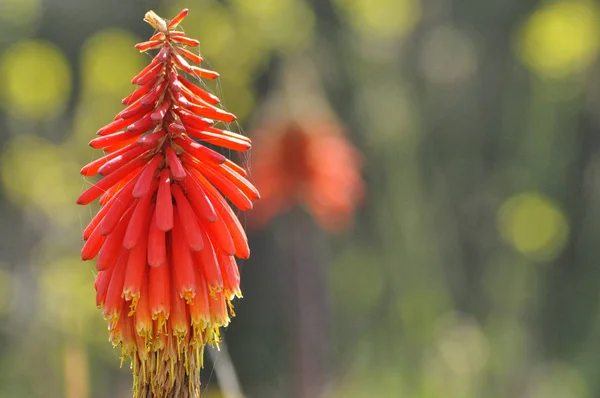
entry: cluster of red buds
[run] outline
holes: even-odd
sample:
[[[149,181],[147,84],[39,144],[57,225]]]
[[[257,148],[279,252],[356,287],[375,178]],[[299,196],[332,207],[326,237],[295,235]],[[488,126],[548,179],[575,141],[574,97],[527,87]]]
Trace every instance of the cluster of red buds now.
[[[204,346],[220,342],[220,328],[228,324],[232,315],[232,298],[241,297],[239,272],[235,257],[246,259],[250,253],[245,233],[228,200],[241,211],[250,210],[260,194],[249,181],[245,170],[206,144],[238,151],[250,150],[251,142],[247,137],[216,127],[214,123],[235,121],[235,116],[219,108],[219,99],[196,84],[202,78],[215,79],[219,74],[194,65],[204,60],[188,48],[198,46],[198,42],[176,29],[189,11],[183,10],[168,23],[150,10],[143,19],[157,31],[148,41],[135,45],[139,51],[159,50],[151,62],[131,82],[139,87],[121,102],[128,106],[116,116],[113,122],[100,129],[89,145],[105,152],[104,156],[83,167],[81,173],[87,177],[101,175],[101,179],[82,193],[77,202],[85,206],[99,197],[101,208],[84,231],[83,260],[97,259],[96,300],[108,322],[111,342],[122,347],[123,358],[131,358],[134,377],[134,396],[181,397],[198,395]]]

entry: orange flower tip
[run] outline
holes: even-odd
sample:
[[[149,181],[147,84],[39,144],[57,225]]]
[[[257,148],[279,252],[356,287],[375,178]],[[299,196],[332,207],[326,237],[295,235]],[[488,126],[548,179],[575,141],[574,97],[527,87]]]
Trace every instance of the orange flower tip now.
[[[136,291],[129,287],[123,289],[123,291],[122,296],[125,301],[131,301],[130,305],[130,309],[131,311],[135,311],[135,309],[139,300],[140,295],[140,291]]]
[[[148,41],[136,44],[135,47],[137,49],[141,52],[144,52],[149,50],[158,48],[159,46],[163,44],[163,40],[152,40]]]
[[[188,15],[189,11],[187,8],[186,8],[181,11],[167,24],[167,28],[171,30],[175,29],[180,22]]]
[[[166,22],[153,11],[151,10],[145,14],[144,21],[151,25],[153,28],[162,33],[167,34],[168,34],[168,30]]]
[[[169,315],[162,306],[158,309],[156,309],[152,311],[152,320],[156,321],[157,323],[157,329],[158,333],[156,334],[160,334],[164,331],[166,331],[166,326]]]
[[[146,320],[136,320],[136,332],[138,336],[143,338],[146,339],[150,339],[152,336],[152,324],[150,320]]]
[[[114,330],[116,326],[120,316],[120,312],[119,311],[115,309],[110,310],[106,308],[103,315],[105,320],[108,322],[109,326],[109,330]]]
[[[170,36],[171,36],[172,41],[192,47],[196,47],[201,43],[197,40],[193,39],[183,36],[183,32],[172,32]],[[175,35],[175,33],[181,33],[181,35]]]
[[[165,36],[164,33],[160,32],[155,33],[152,37],[150,37],[149,41],[160,40],[164,40]]]
[[[196,72],[199,76],[204,77],[208,79],[215,79],[219,77],[220,75],[219,73],[215,71],[211,71],[199,68],[198,68]]]
[[[89,164],[80,169],[80,174],[84,176],[88,176],[89,177],[88,173],[91,168],[91,166]]]
[[[243,251],[237,250],[235,254],[235,256],[243,260],[246,260],[250,258],[250,253],[249,248],[247,251]]]
[[[88,202],[87,196],[89,195],[86,195],[87,191],[86,191],[77,199],[76,203],[79,205],[86,205],[92,202],[91,201],[90,199]]]

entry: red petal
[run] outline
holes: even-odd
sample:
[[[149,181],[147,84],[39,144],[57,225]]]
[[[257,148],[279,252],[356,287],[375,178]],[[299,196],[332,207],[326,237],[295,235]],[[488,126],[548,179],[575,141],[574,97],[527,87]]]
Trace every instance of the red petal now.
[[[157,109],[153,111],[151,115],[151,119],[156,122],[160,122],[165,116],[171,104],[169,100],[164,100],[161,104]]]
[[[227,299],[232,299],[234,296],[241,297],[240,284],[240,277],[238,268],[234,257],[224,255],[220,255],[219,263],[222,276],[223,276],[224,289],[223,291]]]
[[[219,98],[212,94],[202,89],[191,82],[184,77],[178,74],[177,80],[183,84],[186,88],[206,102],[212,104],[217,104],[220,102]]]
[[[189,126],[193,128],[202,130],[212,126],[215,122],[211,119],[203,118],[180,108],[175,111],[179,116],[184,126],[187,127]]]
[[[122,179],[107,190],[100,198],[99,203],[101,206],[105,206],[128,182],[135,178],[136,179],[139,177],[140,169],[137,169],[132,172],[128,174]]]
[[[170,313],[170,272],[168,263],[165,261],[160,267],[151,267],[149,270],[149,306],[151,315],[153,320],[157,320],[158,324],[157,326],[159,331],[168,318]]]
[[[208,287],[211,292],[220,291],[223,289],[223,280],[214,248],[212,242],[204,229],[201,229],[201,233],[203,238],[204,244],[203,250],[194,253],[195,260],[205,279]]]
[[[81,257],[84,261],[93,259],[97,255],[106,239],[106,236],[101,235],[99,227],[96,227],[91,233],[89,237],[86,241],[81,251]]]
[[[97,135],[103,136],[108,135],[115,133],[120,130],[124,129],[126,127],[134,121],[138,119],[133,117],[129,119],[121,118],[114,121],[103,127],[97,131]]]
[[[193,39],[180,35],[175,35],[175,33],[179,33],[183,34],[183,32],[171,32],[171,37],[172,41],[186,45],[192,47],[198,46],[201,43],[197,40]]]
[[[228,159],[227,159],[225,163],[223,164],[225,165],[232,169],[235,172],[244,177],[247,177],[248,175],[247,171],[243,168],[235,163]]]
[[[166,87],[167,82],[163,81],[162,83],[157,85],[144,96],[140,99],[140,103],[144,105],[155,105],[156,102],[160,96],[164,91]]]
[[[169,322],[172,333],[175,337],[181,338],[187,335],[189,327],[187,326],[190,324],[189,317],[187,309],[186,301],[182,298],[179,295],[173,288],[171,292],[170,311]]]
[[[205,160],[214,163],[219,164],[223,164],[227,158],[217,152],[194,141],[188,137],[178,137],[173,141],[183,149],[190,155],[195,158]],[[185,154],[181,154],[179,158],[183,159]]]
[[[126,232],[123,242],[124,248],[131,249],[137,245],[140,238],[147,240],[148,234],[148,227],[150,218],[151,204],[154,194],[158,186],[157,180],[153,180],[149,191],[143,196],[139,200],[133,213]],[[144,262],[146,258],[144,252]]]
[[[124,140],[115,144],[105,147],[104,150],[105,152],[110,153],[121,149],[131,144],[135,143],[138,139],[139,135],[133,135],[132,137]]]
[[[189,10],[186,8],[181,11],[167,24],[167,28],[170,29],[174,29],[188,14]]]
[[[217,219],[217,215],[215,210],[204,190],[198,181],[190,177],[192,175],[187,171],[187,177],[182,181],[185,191],[190,202],[199,219],[209,222],[215,222]]]
[[[89,188],[83,193],[80,196],[77,201],[78,204],[85,205],[90,203],[105,192],[111,187],[116,184],[131,173],[135,172],[139,168],[147,161],[142,158],[138,158],[110,174],[109,176],[105,177],[97,183]]]
[[[260,194],[253,184],[251,183],[245,178],[226,164],[224,164],[214,168],[217,170],[236,185],[247,196],[252,200],[256,200],[260,199]]]
[[[154,104],[143,104],[138,101],[128,107],[124,110],[119,113],[115,118],[115,120],[122,118],[124,119],[131,118],[142,115],[150,111]]]
[[[133,208],[134,207],[130,207],[121,219],[114,231],[108,235],[99,253],[96,265],[98,270],[100,271],[108,269],[114,266],[122,252],[126,252],[126,250],[123,246],[123,239]]]
[[[96,149],[107,148],[114,145],[118,145],[123,143],[129,140],[134,140],[144,132],[131,131],[125,130],[112,134],[96,138],[90,141],[89,144],[92,148]]]
[[[132,84],[142,85],[147,83],[157,76],[161,75],[161,72],[164,66],[163,62],[157,61],[155,65],[150,64],[135,77],[132,80]]]
[[[164,33],[160,32],[158,32],[151,36],[149,40],[164,40],[165,38],[165,37]]]
[[[111,278],[106,297],[104,308],[104,317],[112,323],[118,319],[121,311],[123,302],[121,296],[123,286],[128,255],[127,251],[123,250],[119,255],[118,260],[114,266],[114,270]]]
[[[106,176],[118,169],[139,156],[149,152],[152,148],[147,148],[140,145],[133,144],[133,145],[127,147],[128,150],[123,152],[122,154],[114,158],[100,167],[98,171],[102,176]]]
[[[179,185],[180,184],[173,184],[172,189],[176,202],[176,207],[178,215],[178,218],[184,232],[185,237],[189,247],[193,251],[198,251],[202,250],[204,246],[203,242],[202,233],[197,217]]]
[[[174,287],[179,295],[190,303],[196,293],[196,283],[195,279],[192,255],[187,244],[180,222],[176,222],[173,228],[171,237],[172,253],[173,279]]]
[[[159,130],[143,136],[138,139],[137,142],[144,147],[149,148],[156,148],[161,140],[166,136],[165,130],[161,129]]]
[[[128,151],[131,148],[125,147],[121,149],[112,153],[110,153],[96,160],[91,162],[87,165],[82,168],[80,172],[83,175],[89,177],[97,174],[100,167],[101,167],[109,161],[122,154]]]
[[[166,260],[166,236],[164,231],[160,230],[156,224],[156,208],[153,212],[152,220],[149,227],[148,246],[148,264],[152,267],[159,267],[165,264]]]
[[[149,338],[152,336],[153,324],[150,313],[149,304],[149,279],[147,269],[142,281],[140,295],[135,310],[135,326],[137,334],[142,337]]]
[[[141,172],[133,191],[133,196],[137,198],[141,197],[147,194],[150,189],[152,180],[155,176],[155,174],[159,166],[164,160],[163,155],[157,154],[144,168]]]
[[[148,41],[139,43],[135,45],[135,48],[139,50],[140,52],[144,52],[149,50],[151,49],[158,48],[164,42],[161,40],[150,40]]]
[[[134,103],[143,96],[150,91],[159,80],[163,76],[159,75],[153,79],[148,82],[135,90],[135,91],[121,101],[125,105],[129,105]]]
[[[96,306],[99,308],[103,308],[105,303],[107,293],[110,282],[114,269],[114,267],[108,270],[99,272],[96,278],[95,284],[96,294]]]
[[[196,293],[192,303],[189,308],[192,324],[199,326],[198,328],[202,330],[207,326],[210,321],[209,295],[207,289],[206,283],[202,274],[197,268],[195,274],[196,275],[197,287]]]
[[[151,118],[152,113],[150,112],[145,114],[141,119],[127,127],[127,132],[141,134],[146,132],[158,123]]]
[[[239,221],[239,220],[223,197],[216,190],[205,178],[197,173],[192,173],[204,187],[209,198],[215,207],[220,219],[222,219],[224,224],[228,230],[228,235],[233,241],[235,245],[235,255],[240,258],[246,259],[250,257],[250,252],[246,235],[244,230]],[[233,253],[223,250],[226,254],[233,255]]]
[[[246,211],[252,209],[252,202],[234,183],[218,172],[213,168],[208,166],[201,162],[190,162],[189,157],[185,157],[184,160],[186,164],[194,168],[207,178],[236,206],[242,211]]]
[[[203,62],[203,58],[196,54],[182,47],[176,47],[176,51],[191,61],[195,63],[199,64]]]
[[[156,224],[159,229],[166,232],[173,228],[173,207],[171,191],[171,181],[169,177],[169,171],[165,169],[159,174],[159,184],[156,202]]]
[[[186,174],[182,164],[173,148],[169,146],[165,150],[168,163],[172,175],[174,179],[179,180],[185,178]]]
[[[123,289],[123,296],[125,300],[132,301],[131,306],[131,310],[135,310],[142,291],[142,284],[144,283],[147,266],[147,252],[148,236],[149,218],[139,227],[142,236],[137,245],[131,250],[129,255]]]
[[[110,204],[110,208],[109,210],[100,224],[100,233],[103,235],[108,235],[113,231],[126,210],[133,206],[135,206],[133,202],[136,200],[132,195],[133,188],[135,184],[135,180],[132,180],[124,186],[110,201],[111,202],[105,206],[106,208]]]
[[[229,321],[226,304],[224,296],[222,292],[215,292],[213,297],[209,297],[209,301],[210,315],[211,321],[221,326],[226,326]]]

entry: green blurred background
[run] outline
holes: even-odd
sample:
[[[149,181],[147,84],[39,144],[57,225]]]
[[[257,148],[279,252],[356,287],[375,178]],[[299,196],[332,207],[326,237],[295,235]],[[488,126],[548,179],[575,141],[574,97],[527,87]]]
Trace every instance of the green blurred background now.
[[[348,138],[363,152],[367,197],[352,227],[335,236],[321,234],[311,249],[327,267],[327,302],[323,304],[330,322],[322,335],[328,352],[317,354],[328,362],[327,397],[492,398],[589,398],[600,396],[600,71],[597,59],[600,42],[600,3],[584,0],[196,0],[184,1],[0,0],[0,397],[129,397],[130,371],[119,367],[118,352],[110,346],[104,320],[94,303],[94,264],[80,262],[81,232],[97,208],[75,206],[75,199],[88,183],[78,174],[82,165],[100,156],[86,144],[121,108],[120,99],[133,91],[129,80],[150,60],[132,47],[153,33],[141,19],[149,8],[169,19],[185,6],[191,13],[182,25],[188,35],[201,40],[201,52],[222,77],[216,90],[247,134],[252,132],[283,64],[300,56],[313,62],[328,101],[348,131]],[[242,286],[245,296],[226,335],[229,351],[247,397],[289,397],[294,389],[294,339],[285,231],[294,214],[278,218],[268,229],[250,235],[253,258],[242,263]],[[207,360],[204,386],[208,396],[220,397],[219,385]]]

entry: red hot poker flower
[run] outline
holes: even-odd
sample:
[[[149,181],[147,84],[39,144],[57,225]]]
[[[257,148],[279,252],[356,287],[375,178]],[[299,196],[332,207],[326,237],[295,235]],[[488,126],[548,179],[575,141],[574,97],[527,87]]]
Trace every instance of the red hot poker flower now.
[[[134,376],[134,396],[198,396],[199,378],[204,345],[219,343],[219,328],[228,324],[233,314],[231,300],[240,296],[240,277],[235,258],[248,258],[250,253],[245,233],[226,198],[242,211],[251,209],[259,194],[242,168],[208,147],[206,143],[238,151],[247,151],[252,145],[247,137],[216,127],[215,122],[232,122],[236,117],[218,107],[219,99],[193,83],[196,78],[215,79],[218,73],[192,65],[202,63],[202,58],[186,48],[200,44],[175,29],[188,12],[184,10],[168,23],[150,10],[144,20],[158,31],[148,41],[135,45],[139,51],[158,50],[156,56],[131,82],[139,87],[122,101],[127,107],[97,133],[99,137],[89,142],[93,148],[105,150],[106,155],[82,168],[81,173],[88,178],[98,174],[104,178],[83,192],[77,202],[85,206],[100,197],[101,209],[84,230],[83,260],[97,259],[98,274],[96,279],[97,303],[109,324],[110,338],[113,344],[122,346],[123,356],[131,357]]]
[[[364,184],[360,174],[361,161],[359,153],[345,138],[343,132],[337,125],[330,123],[302,121],[298,123],[292,122],[275,129],[265,129],[258,137],[254,151],[257,160],[253,162],[253,177],[263,197],[252,212],[250,220],[255,227],[260,227],[268,222],[277,214],[298,203],[306,205],[323,228],[332,231],[340,230],[349,222],[364,193]]]

